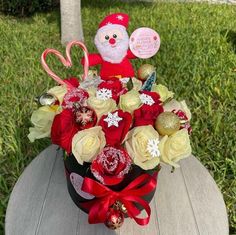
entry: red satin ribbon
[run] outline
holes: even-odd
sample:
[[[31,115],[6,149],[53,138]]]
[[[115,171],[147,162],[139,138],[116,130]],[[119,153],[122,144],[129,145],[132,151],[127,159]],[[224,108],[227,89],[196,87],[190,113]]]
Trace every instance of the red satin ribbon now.
[[[120,192],[113,191],[107,187],[94,180],[90,178],[85,177],[82,186],[82,190],[95,196],[97,198],[88,202],[81,203],[81,205],[89,211],[89,217],[88,219],[90,224],[101,223],[105,222],[107,213],[109,209],[116,201],[120,201],[126,207],[128,216],[134,219],[138,225],[145,225],[149,223],[151,212],[151,210],[148,203],[140,197],[147,195],[155,189],[157,182],[157,172],[152,176],[145,173],[138,177]],[[140,214],[140,211],[135,204],[139,204],[143,207],[147,214],[147,218],[139,218],[136,216]]]

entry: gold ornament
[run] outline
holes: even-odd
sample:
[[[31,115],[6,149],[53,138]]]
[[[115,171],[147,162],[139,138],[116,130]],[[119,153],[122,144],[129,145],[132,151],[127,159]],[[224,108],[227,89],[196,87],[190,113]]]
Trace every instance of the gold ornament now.
[[[125,206],[123,205],[125,204],[121,204],[120,209],[122,213],[126,214],[127,212],[127,210]]]
[[[180,129],[180,121],[179,117],[175,114],[171,112],[164,112],[160,114],[156,120],[155,125],[156,130],[158,131],[160,135],[171,135],[176,132]]]
[[[138,78],[142,80],[145,80],[155,71],[155,67],[153,65],[147,64],[143,64],[138,70]]]
[[[121,201],[117,201],[113,204],[113,208],[117,210],[119,210],[123,213],[126,214],[127,212],[127,210],[123,203],[119,202]]]

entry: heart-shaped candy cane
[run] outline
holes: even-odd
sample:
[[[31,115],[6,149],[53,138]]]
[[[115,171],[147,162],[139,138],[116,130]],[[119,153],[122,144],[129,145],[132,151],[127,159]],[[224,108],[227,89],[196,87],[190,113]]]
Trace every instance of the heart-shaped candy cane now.
[[[54,49],[49,49],[51,48],[46,49],[42,54],[41,59],[41,63],[44,69],[50,77],[51,77],[60,84],[62,85],[66,85],[68,90],[74,88],[71,84],[65,81],[64,81],[50,69],[46,62],[46,58],[48,54],[53,54],[57,56],[60,60],[63,65],[67,67],[71,67],[73,65],[72,62],[70,52],[72,47],[75,45],[76,45],[83,49],[85,61],[84,65],[84,69],[83,80],[88,76],[89,60],[88,62],[88,51],[86,47],[82,42],[78,41],[71,41],[73,42],[68,43],[66,47],[66,58],[58,51]]]

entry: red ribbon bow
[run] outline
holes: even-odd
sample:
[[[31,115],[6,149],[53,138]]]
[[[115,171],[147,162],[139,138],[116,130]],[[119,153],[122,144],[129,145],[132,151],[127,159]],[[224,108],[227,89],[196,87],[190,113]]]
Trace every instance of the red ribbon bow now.
[[[120,192],[113,191],[107,187],[94,180],[90,178],[85,177],[82,187],[82,190],[95,196],[97,198],[89,202],[85,202],[80,204],[89,210],[89,218],[88,220],[90,224],[101,223],[105,222],[107,213],[109,209],[116,201],[120,201],[126,207],[128,216],[134,219],[138,225],[145,225],[149,223],[150,218],[151,210],[148,203],[140,197],[147,195],[155,189],[157,182],[156,178],[157,176],[157,172],[152,176],[145,173],[138,177]],[[136,206],[137,204],[141,205],[145,210],[147,214],[147,218],[136,218],[140,214],[140,210]]]

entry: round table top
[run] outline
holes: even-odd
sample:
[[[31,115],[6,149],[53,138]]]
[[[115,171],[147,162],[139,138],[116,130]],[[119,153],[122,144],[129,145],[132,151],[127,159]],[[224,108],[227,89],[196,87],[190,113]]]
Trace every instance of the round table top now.
[[[196,158],[192,156],[180,162],[181,167],[177,169],[172,174],[170,166],[162,166],[158,179],[158,183],[156,193],[150,204],[152,212],[149,224],[145,226],[138,226],[133,219],[126,218],[122,227],[115,231],[107,229],[103,224],[98,224],[92,225],[88,224],[88,215],[76,207],[69,195],[67,189],[63,166],[62,151],[55,145],[51,145],[36,157],[25,170],[17,182],[11,194],[7,209],[5,229],[6,235],[80,235],[103,235],[114,234],[137,235],[141,234],[154,235],[226,235],[229,233],[228,228],[228,223],[226,210],[222,195],[210,174]]]

